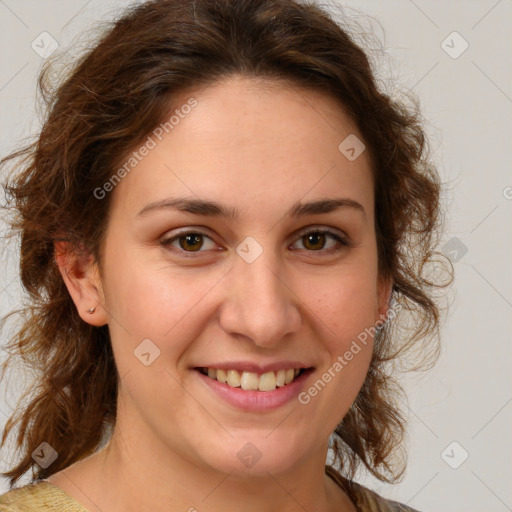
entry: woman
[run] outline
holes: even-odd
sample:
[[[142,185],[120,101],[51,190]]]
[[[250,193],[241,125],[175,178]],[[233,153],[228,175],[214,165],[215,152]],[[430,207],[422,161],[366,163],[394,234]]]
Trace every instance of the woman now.
[[[5,187],[16,216],[12,226],[21,234],[21,278],[33,301],[23,324],[9,346],[13,357],[19,354],[40,373],[30,403],[8,421],[1,444],[18,421],[21,461],[3,475],[11,479],[11,490],[0,497],[0,510],[69,510],[113,512],[129,510],[360,511],[412,509],[381,497],[353,481],[359,465],[383,481],[394,481],[404,472],[397,453],[405,427],[396,403],[399,390],[388,365],[418,342],[433,353],[439,312],[431,296],[436,285],[424,277],[437,243],[439,179],[424,157],[424,135],[417,115],[377,90],[365,53],[321,8],[288,0],[154,0],[134,7],[116,22],[49,99],[49,114],[36,144],[3,160],[3,164],[21,157],[21,170]],[[32,468],[33,482],[15,490],[14,482]],[[330,438],[336,460],[326,465]],[[44,91],[48,70],[39,81]]]

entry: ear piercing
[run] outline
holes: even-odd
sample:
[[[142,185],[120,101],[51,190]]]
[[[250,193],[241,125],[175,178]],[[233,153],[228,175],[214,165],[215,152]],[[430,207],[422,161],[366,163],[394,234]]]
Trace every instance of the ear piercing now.
[[[88,313],[93,314],[95,311],[95,307],[92,307],[88,309]]]

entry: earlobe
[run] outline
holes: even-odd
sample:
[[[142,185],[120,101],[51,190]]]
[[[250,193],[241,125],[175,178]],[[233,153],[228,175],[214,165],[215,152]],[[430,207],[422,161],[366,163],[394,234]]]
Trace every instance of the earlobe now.
[[[55,260],[64,282],[81,318],[88,324],[96,326],[102,326],[108,323],[108,319],[104,305],[105,300],[98,266],[93,257],[89,252],[84,249],[78,249],[74,247],[71,242],[67,242],[60,241],[54,243]]]

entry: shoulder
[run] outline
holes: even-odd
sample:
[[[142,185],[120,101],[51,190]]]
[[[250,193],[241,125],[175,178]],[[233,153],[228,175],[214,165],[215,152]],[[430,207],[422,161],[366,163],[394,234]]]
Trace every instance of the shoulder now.
[[[375,492],[354,481],[346,479],[330,467],[326,465],[326,472],[348,495],[357,508],[357,512],[420,512],[412,508],[404,504],[384,498]]]
[[[357,483],[352,483],[352,487],[356,500],[356,505],[361,512],[420,512],[402,503],[401,503],[384,498],[375,492]]]
[[[44,481],[37,481],[21,487],[12,489],[4,494],[0,495],[0,512],[87,512],[87,510],[80,505],[70,496],[61,489],[50,482]]]

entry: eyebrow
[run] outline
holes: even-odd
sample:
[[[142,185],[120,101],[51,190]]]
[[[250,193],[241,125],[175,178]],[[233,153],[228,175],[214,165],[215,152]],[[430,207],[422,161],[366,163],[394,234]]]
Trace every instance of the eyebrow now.
[[[180,198],[169,198],[162,200],[150,203],[143,207],[136,216],[143,216],[151,212],[161,210],[172,209],[191,214],[203,216],[221,217],[226,219],[235,220],[240,216],[240,212],[235,208],[230,208],[219,203],[212,201],[198,199]],[[321,199],[309,202],[296,202],[285,215],[289,217],[299,217],[308,215],[329,213],[337,210],[341,208],[349,208],[360,212],[366,220],[366,213],[364,207],[358,202],[349,198],[331,198],[327,199]]]

